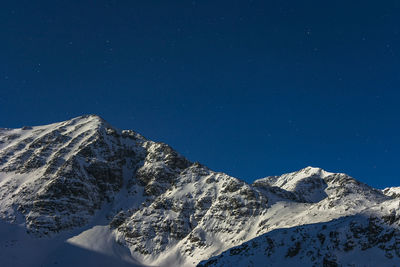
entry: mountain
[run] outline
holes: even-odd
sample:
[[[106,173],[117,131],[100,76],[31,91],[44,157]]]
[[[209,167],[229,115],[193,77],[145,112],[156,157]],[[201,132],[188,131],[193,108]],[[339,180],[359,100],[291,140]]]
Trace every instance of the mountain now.
[[[392,266],[400,264],[400,251],[397,247],[399,224],[397,211],[400,203],[398,187],[379,190],[370,187],[345,174],[327,172],[319,168],[308,167],[296,172],[260,179],[250,184],[222,173],[213,171],[197,162],[191,162],[166,144],[149,140],[134,131],[116,129],[96,115],[87,115],[54,124],[16,129],[0,129],[0,234],[0,257],[6,266],[85,266],[89,265],[108,266],[230,266],[234,264],[242,266],[289,266],[295,262],[304,266],[368,265]]]

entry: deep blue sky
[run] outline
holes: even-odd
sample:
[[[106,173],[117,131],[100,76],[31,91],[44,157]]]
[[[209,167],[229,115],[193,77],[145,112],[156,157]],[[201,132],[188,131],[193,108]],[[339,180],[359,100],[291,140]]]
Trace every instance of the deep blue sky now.
[[[399,185],[399,161],[400,35],[400,1],[100,1],[53,1],[3,1],[0,12],[0,127],[17,127],[50,123],[89,113],[99,114],[117,128],[133,129],[151,139],[168,143],[190,159],[248,181],[262,177],[297,170],[309,165],[318,166],[330,171],[345,172],[371,185],[379,187]]]

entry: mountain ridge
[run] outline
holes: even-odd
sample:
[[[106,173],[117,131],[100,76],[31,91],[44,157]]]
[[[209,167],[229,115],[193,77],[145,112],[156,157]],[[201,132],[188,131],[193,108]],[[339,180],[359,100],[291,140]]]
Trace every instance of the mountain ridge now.
[[[343,173],[332,173],[310,166],[296,172],[259,179],[250,184],[221,172],[216,172],[196,162],[191,162],[165,143],[150,141],[134,131],[116,129],[98,115],[84,115],[70,120],[43,126],[25,127],[17,129],[0,129],[0,218],[11,223],[22,225],[33,238],[51,240],[63,237],[67,243],[136,264],[167,266],[193,266],[210,258],[254,239],[283,228],[294,229],[303,225],[319,224],[370,212],[380,218],[378,223],[388,224],[385,218],[393,215],[384,205],[396,207],[396,189],[377,190]],[[397,231],[397,219],[396,214],[389,225]],[[398,254],[392,253],[392,261],[398,260]],[[314,262],[323,262],[323,255]],[[282,264],[288,259],[283,257]],[[374,248],[382,244],[375,243]]]

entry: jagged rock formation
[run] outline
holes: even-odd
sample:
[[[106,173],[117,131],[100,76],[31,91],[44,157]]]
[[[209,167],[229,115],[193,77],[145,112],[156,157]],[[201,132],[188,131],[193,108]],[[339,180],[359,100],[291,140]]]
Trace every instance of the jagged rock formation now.
[[[375,258],[391,264],[399,263],[400,257],[397,252],[398,218],[396,211],[399,201],[396,189],[377,190],[359,182],[345,174],[330,173],[318,168],[308,167],[297,172],[260,179],[250,185],[226,174],[213,171],[198,163],[192,163],[167,145],[151,141],[132,131],[115,129],[98,116],[90,115],[50,125],[15,129],[0,129],[0,218],[11,223],[23,225],[31,236],[40,239],[67,239],[69,243],[101,253],[150,265],[173,266],[193,266],[223,252],[223,254],[200,265],[231,266],[232,262],[241,262],[246,266],[258,261],[266,266],[283,266],[292,260],[318,266],[322,264],[350,264],[351,255],[362,255],[356,251],[383,251]],[[321,244],[322,234],[325,241]]]

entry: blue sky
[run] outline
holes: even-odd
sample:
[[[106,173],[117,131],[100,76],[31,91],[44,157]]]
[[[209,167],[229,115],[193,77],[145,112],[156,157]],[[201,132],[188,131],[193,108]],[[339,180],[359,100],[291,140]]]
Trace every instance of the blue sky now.
[[[316,1],[101,1],[10,1],[3,4],[0,13],[0,93],[0,127],[15,127],[52,123],[84,114],[99,114],[117,128],[133,129],[151,139],[168,143],[190,159],[250,182],[257,178],[297,170],[309,165],[336,172],[345,172],[373,186],[380,187],[400,185],[398,172],[399,154],[400,42],[400,3],[396,1],[335,1],[331,3]]]

